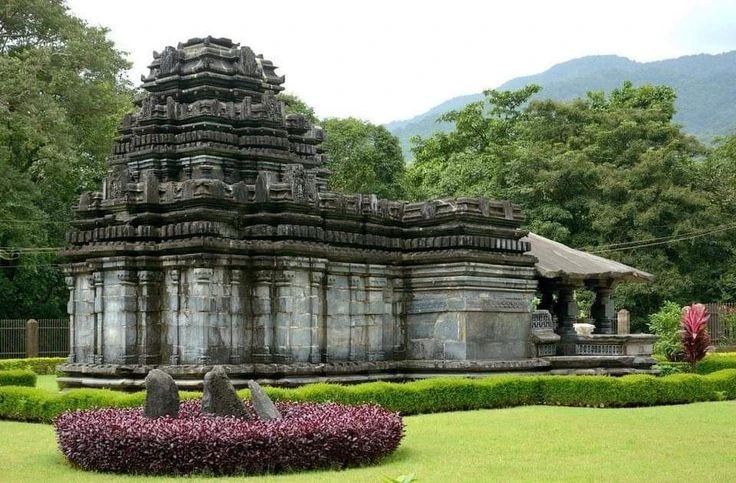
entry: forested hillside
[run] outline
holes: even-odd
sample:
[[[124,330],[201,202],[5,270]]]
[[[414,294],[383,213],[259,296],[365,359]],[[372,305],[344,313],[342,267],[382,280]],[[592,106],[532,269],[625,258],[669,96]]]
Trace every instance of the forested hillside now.
[[[736,128],[736,51],[717,55],[704,54],[646,63],[638,63],[619,56],[588,56],[559,64],[539,74],[512,79],[500,86],[496,90],[509,90],[518,89],[528,84],[538,84],[543,88],[533,99],[570,100],[584,95],[589,91],[610,91],[628,79],[636,85],[650,84],[671,86],[677,94],[675,105],[677,112],[673,120],[683,125],[685,131],[695,136],[705,143],[710,143],[715,137],[727,135]],[[410,157],[410,138],[415,135],[426,137],[437,131],[449,131],[450,123],[436,123],[437,117],[448,111],[462,108],[467,103],[483,100],[483,93],[453,98],[410,120],[387,123],[386,128],[400,140],[406,157]]]

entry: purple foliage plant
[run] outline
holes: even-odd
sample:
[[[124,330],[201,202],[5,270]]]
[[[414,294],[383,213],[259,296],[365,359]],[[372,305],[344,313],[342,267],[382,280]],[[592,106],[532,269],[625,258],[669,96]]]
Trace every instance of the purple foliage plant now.
[[[684,359],[693,366],[699,361],[705,357],[711,341],[707,329],[707,323],[710,316],[707,311],[706,307],[702,304],[692,304],[682,309],[680,327],[681,325],[680,335],[684,351]]]

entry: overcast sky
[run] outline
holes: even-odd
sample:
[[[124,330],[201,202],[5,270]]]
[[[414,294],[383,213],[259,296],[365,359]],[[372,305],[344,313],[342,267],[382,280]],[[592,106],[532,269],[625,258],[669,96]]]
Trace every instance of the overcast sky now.
[[[319,116],[355,117],[381,123],[413,117],[450,98],[493,88],[512,78],[538,73],[557,63],[587,55],[616,54],[641,62],[701,53],[720,53],[736,49],[736,0],[589,0],[585,1],[381,0],[296,0],[227,1],[207,0],[66,0],[72,12],[89,23],[110,28],[109,36],[121,50],[128,52],[133,66],[131,78],[137,86],[155,50],[195,37],[226,37],[248,46],[280,67],[276,73],[286,76],[286,90],[297,95],[315,108]]]

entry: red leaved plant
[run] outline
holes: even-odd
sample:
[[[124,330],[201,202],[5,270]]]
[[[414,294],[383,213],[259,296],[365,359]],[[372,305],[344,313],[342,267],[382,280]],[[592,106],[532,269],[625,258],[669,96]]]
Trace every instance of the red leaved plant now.
[[[682,343],[684,350],[684,360],[693,365],[705,357],[707,350],[710,345],[710,338],[707,329],[707,322],[710,316],[707,311],[706,307],[702,304],[693,304],[683,308],[681,316],[681,329],[680,334]]]

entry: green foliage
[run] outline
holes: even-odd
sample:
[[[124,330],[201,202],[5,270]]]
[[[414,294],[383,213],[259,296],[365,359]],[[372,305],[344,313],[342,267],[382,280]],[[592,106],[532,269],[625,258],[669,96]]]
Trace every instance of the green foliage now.
[[[328,156],[327,166],[332,172],[330,179],[330,189],[338,192],[351,193],[376,194],[380,198],[398,199],[404,196],[402,184],[405,163],[397,139],[383,127],[353,118],[328,118],[321,123],[326,135],[324,146]]]
[[[36,372],[26,369],[13,369],[9,370],[0,370],[0,386],[20,386],[35,387],[37,376]]]
[[[510,92],[485,91],[485,102],[475,102],[440,118],[454,123],[454,131],[414,140],[415,162],[406,170],[407,190],[412,199],[472,196],[511,200],[523,206],[529,230],[563,243],[626,263],[655,275],[654,284],[619,284],[615,294],[617,305],[629,308],[632,314],[632,328],[641,330],[646,317],[667,298],[683,305],[693,299],[712,300],[720,296],[732,270],[725,261],[734,257],[734,243],[722,230],[723,219],[730,219],[707,196],[709,188],[700,174],[705,148],[673,122],[675,93],[667,86],[637,85],[627,82],[609,93],[593,92],[568,102],[530,100],[539,89],[537,85]]]
[[[671,361],[676,360],[682,352],[683,348],[679,333],[680,329],[680,325],[681,307],[675,303],[670,301],[666,301],[659,310],[649,316],[649,328],[651,332],[659,337],[654,346],[654,353],[662,355]]]
[[[39,375],[54,374],[57,366],[66,362],[66,358],[60,357],[44,357],[40,358],[6,359],[0,359],[0,371],[15,369],[28,369]]]
[[[104,170],[104,159],[111,149],[116,127],[123,113],[131,108],[131,91],[123,75],[129,64],[107,38],[105,29],[89,26],[69,13],[62,0],[6,0],[0,10],[0,79],[0,172],[4,173],[0,181],[0,274],[0,316],[12,318],[29,316],[50,318],[62,316],[67,296],[54,248],[63,245],[71,214],[70,206],[80,191],[98,186]]]
[[[708,374],[726,369],[736,369],[736,353],[709,353],[695,365],[695,371],[700,374]]]
[[[279,93],[277,98],[284,102],[285,108],[285,112],[288,114],[298,114],[304,116],[307,121],[314,125],[320,124],[314,109],[297,96],[289,93],[282,92]]]
[[[634,375],[617,378],[601,376],[558,376],[508,375],[479,378],[434,378],[405,383],[376,382],[356,385],[316,384],[291,389],[266,387],[265,391],[274,400],[301,402],[335,402],[351,405],[373,403],[405,415],[519,406],[524,405],[554,405],[596,407],[618,407],[672,404],[729,399],[736,399],[736,369],[727,369],[706,375],[692,374],[675,374],[668,376]],[[0,419],[11,419],[23,421],[49,422],[62,411],[102,407],[134,407],[143,405],[146,395],[142,392],[129,394],[103,389],[75,389],[60,394],[34,388],[3,386],[0,390]],[[201,397],[201,393],[180,392],[180,400],[186,400]],[[244,389],[238,393],[244,397],[248,394]]]

